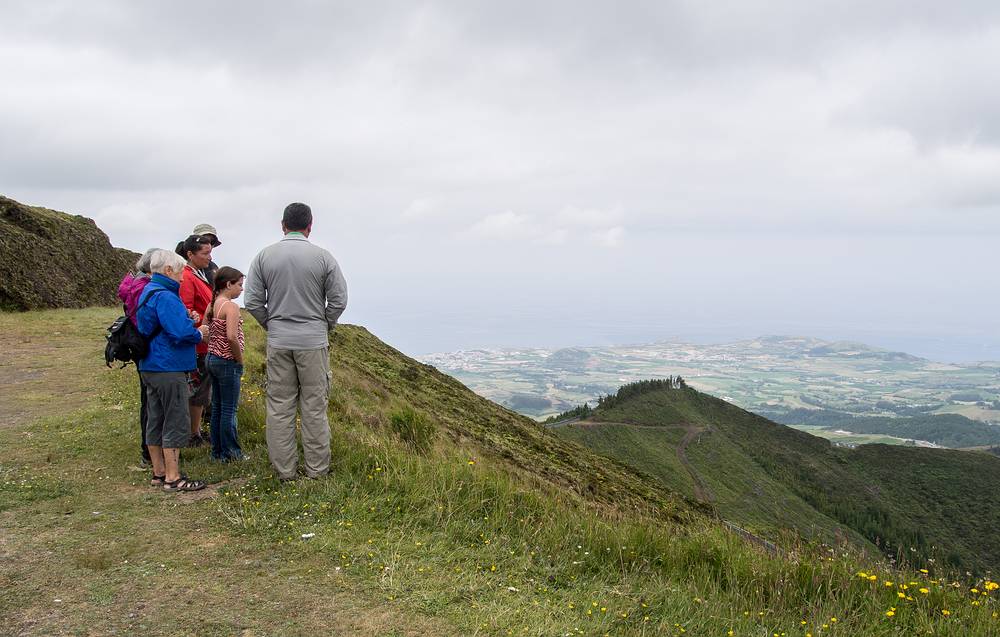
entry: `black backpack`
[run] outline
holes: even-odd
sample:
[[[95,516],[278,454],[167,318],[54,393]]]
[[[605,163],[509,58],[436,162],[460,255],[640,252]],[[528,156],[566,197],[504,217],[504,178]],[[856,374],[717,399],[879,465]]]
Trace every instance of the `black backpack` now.
[[[137,363],[148,355],[149,349],[149,342],[162,330],[158,325],[148,337],[142,334],[133,322],[126,309],[126,314],[120,317],[108,328],[107,341],[105,352],[106,365],[110,368],[113,361],[122,361],[121,369],[125,367],[131,362]],[[137,316],[139,309],[143,306],[156,294],[164,290],[152,290],[137,307],[133,316]]]

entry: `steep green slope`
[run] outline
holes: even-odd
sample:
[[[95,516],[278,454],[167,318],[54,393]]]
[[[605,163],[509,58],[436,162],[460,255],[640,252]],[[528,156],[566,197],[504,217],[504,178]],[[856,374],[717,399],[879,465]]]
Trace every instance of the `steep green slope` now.
[[[722,517],[763,536],[777,538],[790,531],[796,536],[833,544],[846,537],[853,539],[858,546],[869,546],[865,540],[843,524],[819,512],[781,481],[768,475],[756,463],[748,461],[745,451],[725,434],[706,424],[685,427],[636,425],[621,423],[586,421],[553,429],[559,436],[579,443],[597,452],[625,463],[657,478],[667,486],[688,496],[711,503]],[[695,434],[684,443],[686,431]]]
[[[455,379],[405,356],[359,327],[347,326],[336,330],[331,347],[331,365],[335,378],[331,402],[335,410],[349,414],[358,409],[366,409],[369,423],[378,427],[391,427],[391,415],[403,405],[428,416],[441,435],[460,445],[477,447],[529,475],[575,493],[589,501],[612,506],[622,511],[641,511],[679,520],[691,519],[689,507],[679,497],[622,465],[607,462],[604,458],[563,441],[531,419],[477,396]]]
[[[686,433],[682,428],[664,427],[641,427],[614,424],[588,425],[571,424],[554,430],[561,437],[576,442],[607,457],[618,459],[632,467],[638,468],[653,476],[672,490],[696,498],[695,481],[679,459],[675,449]]]
[[[973,420],[958,414],[943,414],[900,417],[860,416],[829,410],[796,409],[786,412],[761,414],[783,424],[794,425],[818,425],[830,429],[841,429],[860,434],[883,434],[896,437],[928,441],[948,448],[962,448],[1000,444],[1000,427]]]
[[[38,207],[27,206],[0,195],[0,310],[22,310],[65,307],[70,308],[115,304],[118,285],[121,279],[133,266],[139,255],[127,250],[112,247],[108,238],[91,219]]]
[[[686,450],[691,462],[704,481],[718,492],[716,504],[723,515],[761,529],[794,528],[808,536],[817,531],[822,537],[838,526],[847,527],[893,556],[917,562],[933,558],[952,565],[981,572],[1000,567],[1000,542],[993,531],[1000,523],[1000,460],[985,454],[867,444],[855,450],[834,447],[823,439],[777,424],[708,395],[686,388],[654,390],[597,408],[589,419],[594,422],[621,423],[648,426],[697,426],[713,432]],[[649,465],[638,464],[636,455],[613,453],[614,457],[654,474]],[[607,447],[594,447],[601,451],[614,451]]]

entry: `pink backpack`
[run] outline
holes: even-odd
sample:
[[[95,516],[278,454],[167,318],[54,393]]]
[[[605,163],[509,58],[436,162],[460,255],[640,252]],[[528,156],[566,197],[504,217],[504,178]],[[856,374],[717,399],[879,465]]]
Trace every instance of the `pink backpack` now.
[[[137,325],[136,312],[139,298],[143,290],[150,280],[150,276],[143,274],[134,275],[130,273],[125,275],[119,286],[118,293],[118,297],[123,301],[125,313],[131,320],[134,325]]]

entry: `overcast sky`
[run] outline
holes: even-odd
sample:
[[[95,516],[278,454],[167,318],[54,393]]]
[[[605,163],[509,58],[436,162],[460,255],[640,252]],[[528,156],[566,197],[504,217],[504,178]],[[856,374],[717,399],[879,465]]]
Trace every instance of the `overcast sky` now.
[[[217,225],[222,241],[215,261],[245,269],[256,250],[280,237],[280,212],[289,201],[307,201],[316,215],[313,239],[337,255],[348,279],[352,300],[343,320],[362,324],[410,354],[475,347],[595,345],[676,338],[715,341],[777,333],[860,340],[948,360],[1000,359],[1000,80],[1000,1],[859,1],[457,2],[453,3],[68,1],[0,3],[0,192],[21,201],[93,217],[117,245],[136,249],[173,245],[200,221]]]

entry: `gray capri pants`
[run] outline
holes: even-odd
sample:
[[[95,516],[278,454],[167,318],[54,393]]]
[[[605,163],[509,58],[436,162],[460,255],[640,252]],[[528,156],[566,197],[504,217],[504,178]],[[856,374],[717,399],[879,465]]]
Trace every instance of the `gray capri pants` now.
[[[147,413],[146,444],[168,448],[181,448],[187,445],[190,433],[189,396],[188,374],[184,372],[140,372],[146,386],[148,403]]]

